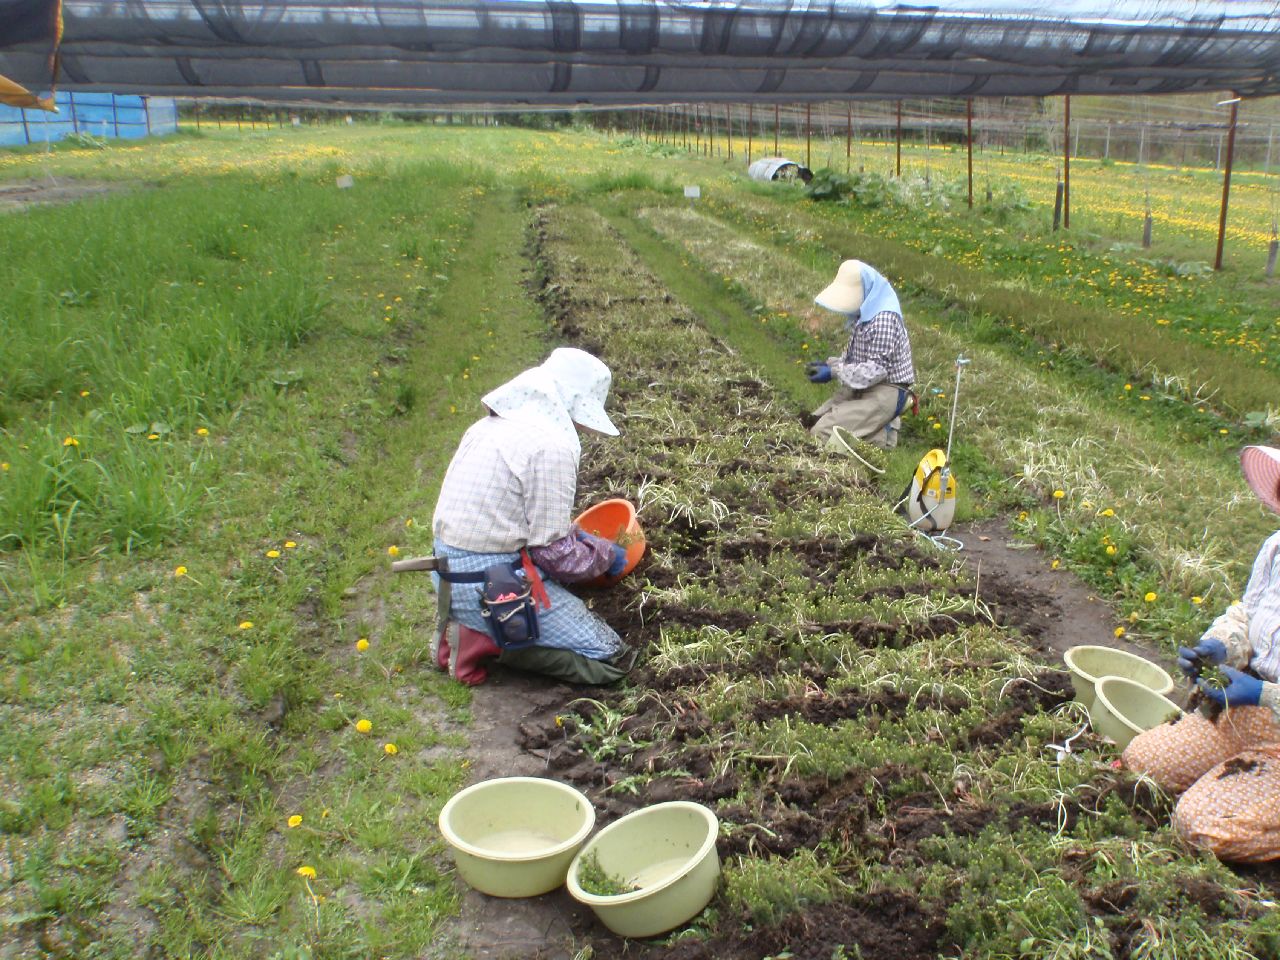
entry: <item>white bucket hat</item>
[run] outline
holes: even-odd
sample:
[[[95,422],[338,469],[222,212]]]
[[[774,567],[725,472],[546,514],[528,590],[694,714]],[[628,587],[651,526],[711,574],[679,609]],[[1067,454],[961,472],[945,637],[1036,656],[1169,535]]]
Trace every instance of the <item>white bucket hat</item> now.
[[[1241,464],[1246,481],[1261,501],[1274,512],[1280,513],[1280,449],[1264,446],[1247,446],[1241,452]]]
[[[846,260],[839,267],[836,278],[813,299],[816,304],[828,310],[847,315],[857,314],[862,306],[864,295],[862,273],[863,263],[858,260]]]
[[[482,403],[499,417],[546,431],[574,449],[580,449],[576,431],[555,379],[538,366],[524,371],[511,380],[499,386],[482,397]]]
[[[611,383],[611,373],[607,365],[591,354],[577,348],[556,348],[538,369],[548,374],[556,383],[562,400],[573,422],[605,435],[617,436],[619,432],[603,408]]]

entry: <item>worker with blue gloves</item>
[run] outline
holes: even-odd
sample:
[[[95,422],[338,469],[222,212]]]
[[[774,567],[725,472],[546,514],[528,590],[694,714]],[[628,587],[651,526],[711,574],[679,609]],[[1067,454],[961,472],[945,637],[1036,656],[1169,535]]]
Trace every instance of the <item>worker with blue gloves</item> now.
[[[835,393],[812,414],[811,434],[826,441],[837,426],[868,442],[887,449],[896,446],[901,425],[900,415],[913,400],[911,389],[915,379],[910,342],[897,295],[889,281],[875,269],[858,260],[843,261],[835,279],[813,299],[816,305],[841,316],[849,338],[843,355],[808,364],[805,372],[812,383],[837,382]],[[810,324],[816,329],[820,322],[815,315]]]
[[[1208,849],[1225,862],[1261,862],[1280,858],[1280,682],[1280,534],[1269,537],[1257,555],[1243,598],[1218,617],[1194,647],[1180,647],[1178,665],[1206,696],[1224,709],[1211,719],[1196,710],[1137,736],[1123,752],[1125,766],[1150,776],[1168,790],[1182,793],[1174,813],[1174,826],[1189,842]],[[1280,514],[1280,449],[1252,445],[1241,452],[1243,474],[1258,498],[1270,509]]]

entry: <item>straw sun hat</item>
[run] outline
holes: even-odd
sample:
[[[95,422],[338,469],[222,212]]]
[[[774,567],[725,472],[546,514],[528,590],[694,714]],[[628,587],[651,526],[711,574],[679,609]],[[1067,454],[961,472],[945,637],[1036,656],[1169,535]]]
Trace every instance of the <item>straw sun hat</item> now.
[[[849,315],[856,314],[863,305],[864,293],[862,273],[863,263],[858,260],[845,260],[839,267],[836,278],[813,299],[816,304],[834,312]]]
[[[1241,452],[1241,464],[1246,481],[1261,501],[1274,512],[1280,513],[1280,449],[1264,446],[1247,446]]]

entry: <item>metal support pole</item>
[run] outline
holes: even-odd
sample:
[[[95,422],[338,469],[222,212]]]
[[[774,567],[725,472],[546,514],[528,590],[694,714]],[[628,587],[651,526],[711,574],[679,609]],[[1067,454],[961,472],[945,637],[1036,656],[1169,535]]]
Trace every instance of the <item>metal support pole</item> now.
[[[1069,229],[1070,225],[1070,156],[1071,152],[1070,127],[1070,95],[1066,95],[1064,99],[1064,154],[1063,177],[1063,229]]]
[[[727,154],[729,158],[733,158],[732,123],[732,105],[726,104],[725,108],[726,122]]]
[[[1237,119],[1239,98],[1237,95],[1231,103],[1226,152],[1226,158],[1215,263],[1214,269],[1219,272],[1222,268],[1225,234],[1228,210],[1229,197]]]
[[[900,99],[897,103],[896,115],[897,119],[896,126],[896,159],[895,176],[900,178],[902,165],[901,161],[902,145],[902,103]]]
[[[748,103],[747,133],[747,154],[746,159],[748,166],[752,163],[753,128],[753,103]]]
[[[850,173],[851,155],[852,117],[852,103],[850,100],[847,105],[846,142],[846,173]]]
[[[971,98],[966,101],[966,118],[968,174],[968,205],[971,210],[973,206],[973,136],[972,132],[973,102]]]
[[[806,143],[806,167],[812,170],[811,155],[811,104],[806,102],[805,107]]]
[[[774,149],[773,154],[776,158],[779,154],[779,105],[775,102],[774,119]]]

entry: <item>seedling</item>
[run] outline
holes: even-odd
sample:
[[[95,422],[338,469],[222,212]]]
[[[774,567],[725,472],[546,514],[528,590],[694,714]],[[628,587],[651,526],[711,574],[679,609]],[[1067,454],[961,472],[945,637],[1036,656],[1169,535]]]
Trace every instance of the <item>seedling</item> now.
[[[632,892],[640,888],[636,885],[628,882],[621,877],[609,874],[601,867],[596,851],[592,851],[583,858],[579,865],[578,874],[578,883],[585,892],[598,896],[616,896]]]

